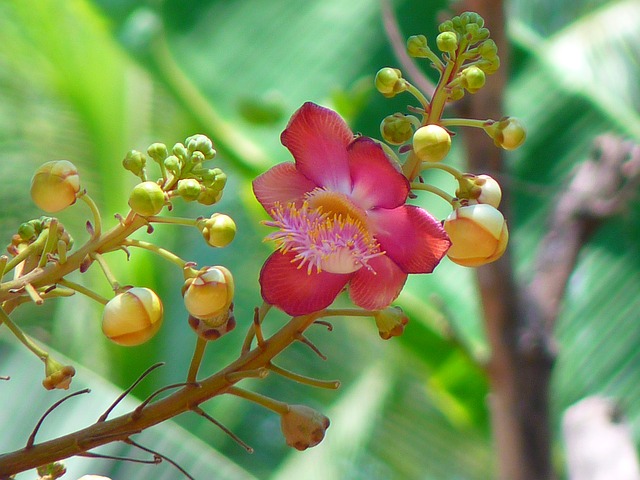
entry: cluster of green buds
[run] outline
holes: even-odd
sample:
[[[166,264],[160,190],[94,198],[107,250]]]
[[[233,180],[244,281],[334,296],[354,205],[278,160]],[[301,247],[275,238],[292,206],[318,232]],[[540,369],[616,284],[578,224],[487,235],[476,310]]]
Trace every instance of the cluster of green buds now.
[[[466,266],[479,266],[496,260],[504,253],[508,240],[508,232],[504,218],[498,210],[501,198],[501,190],[497,181],[486,175],[475,175],[464,173],[442,162],[450,152],[454,127],[473,127],[482,129],[500,149],[513,150],[524,142],[526,134],[522,125],[516,118],[506,117],[499,120],[482,120],[459,118],[442,118],[446,104],[462,99],[466,93],[474,94],[485,86],[487,76],[496,72],[500,65],[497,48],[481,16],[473,12],[466,12],[440,24],[435,44],[440,53],[434,53],[424,35],[412,35],[407,42],[407,52],[411,57],[428,59],[432,67],[438,71],[440,78],[430,99],[407,80],[397,68],[384,67],[376,74],[375,85],[378,91],[386,97],[393,97],[403,92],[412,94],[421,105],[409,107],[409,114],[397,112],[384,118],[380,127],[382,139],[386,142],[385,151],[397,159],[414,190],[428,190],[441,196],[452,204],[453,211],[443,224],[452,242],[448,257],[456,263]],[[435,168],[449,172],[459,182],[454,196],[432,186],[424,183],[423,172]],[[378,316],[385,320],[387,314]]]
[[[170,152],[165,144],[155,143],[148,147],[146,154],[135,150],[128,152],[123,161],[123,166],[141,179],[141,183],[135,186],[129,198],[129,205],[136,214],[146,217],[156,215],[176,196],[187,202],[195,201],[204,205],[212,205],[220,201],[227,179],[226,174],[219,168],[205,168],[202,163],[215,158],[216,152],[210,139],[204,135],[198,134],[187,138],[184,143],[175,143]],[[146,166],[149,158],[158,164],[162,176],[156,180],[148,180]]]

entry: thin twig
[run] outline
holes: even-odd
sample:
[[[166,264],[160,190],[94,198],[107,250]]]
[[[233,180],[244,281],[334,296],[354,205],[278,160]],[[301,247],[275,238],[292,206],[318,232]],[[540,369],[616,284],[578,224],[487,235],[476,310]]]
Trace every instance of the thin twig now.
[[[242,440],[234,433],[222,424],[199,407],[193,407],[193,411],[208,420],[219,428],[249,453],[254,453],[254,449]]]
[[[186,477],[192,480],[195,480],[187,471],[176,462],[167,456],[148,448],[141,445],[134,441],[129,438],[125,440],[125,442],[142,450],[160,458],[161,459],[166,461],[172,465],[182,473]]]

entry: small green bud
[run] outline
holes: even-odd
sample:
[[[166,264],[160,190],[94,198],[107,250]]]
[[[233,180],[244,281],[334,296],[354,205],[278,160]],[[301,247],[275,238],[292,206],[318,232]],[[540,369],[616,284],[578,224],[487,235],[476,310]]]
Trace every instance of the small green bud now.
[[[163,162],[165,158],[169,155],[166,145],[161,143],[154,143],[147,148],[147,154],[154,160],[159,163]]]
[[[163,160],[164,168],[175,176],[179,176],[181,171],[182,163],[178,157],[172,155]]]
[[[126,155],[122,162],[123,166],[126,170],[131,171],[134,175],[139,176],[142,174],[146,165],[146,159],[145,155],[141,152],[134,150],[130,150]]]
[[[439,50],[448,53],[452,53],[456,51],[458,47],[458,37],[456,33],[451,31],[445,31],[436,36],[436,42]]]
[[[147,288],[135,287],[117,295],[106,304],[103,312],[102,329],[105,336],[115,343],[125,346],[136,346],[146,342],[154,336],[161,327],[163,318],[163,306],[161,300],[154,291]]]
[[[191,160],[192,164],[197,165],[201,164],[202,163],[206,160],[205,156],[202,152],[198,151],[194,151],[191,156]]]
[[[137,214],[143,216],[150,216],[158,214],[162,209],[165,203],[165,193],[157,183],[150,181],[146,181],[135,186],[130,195],[128,203],[131,209]]]
[[[472,94],[477,92],[481,88],[484,86],[486,79],[485,73],[479,68],[475,66],[471,66],[462,70],[460,80],[463,87]]]
[[[196,225],[209,245],[220,248],[228,245],[235,237],[237,227],[232,218],[226,215],[218,213],[214,213],[209,219],[200,219]]]
[[[17,232],[21,239],[25,241],[29,241],[35,238],[38,233],[35,225],[31,222],[25,222],[20,225]],[[41,227],[40,230],[41,232]]]
[[[411,57],[422,58],[427,58],[429,50],[426,36],[422,35],[413,35],[408,38],[407,43],[407,52]]]
[[[449,151],[451,146],[451,138],[448,132],[441,126],[433,124],[429,124],[418,129],[413,136],[413,150],[420,160],[430,162],[438,162],[445,158]]]
[[[193,154],[195,152],[201,152],[206,160],[212,159],[216,154],[212,141],[204,135],[200,134],[196,134],[187,138],[185,141],[185,144],[189,153]]]
[[[385,67],[378,71],[375,78],[375,83],[376,89],[386,97],[389,98],[393,97],[397,94],[406,90],[406,83],[402,76],[402,74],[400,70],[388,67]]]
[[[227,176],[221,169],[217,168],[211,170],[216,175],[210,185],[211,188],[215,190],[222,191],[226,185],[227,181]]]
[[[200,194],[197,200],[199,204],[208,205],[212,205],[220,201],[222,197],[223,192],[220,190],[208,187],[207,186]]]
[[[32,178],[30,191],[31,197],[37,206],[48,213],[54,213],[62,210],[75,203],[77,195],[80,190],[80,180],[77,169],[72,163],[66,160],[60,160],[47,162],[39,167],[34,174]]]
[[[485,59],[481,60],[477,63],[477,67],[487,74],[493,74],[498,70],[500,66],[500,61],[498,56],[489,59]]]
[[[453,87],[450,92],[448,97],[449,101],[455,101],[459,100],[463,98],[465,93],[464,89],[460,86],[459,85],[454,87]]]
[[[189,153],[185,147],[182,143],[176,143],[173,147],[172,151],[173,155],[174,155],[184,162],[186,162],[189,157]]]
[[[488,39],[481,43],[478,48],[478,52],[483,59],[491,60],[497,56],[497,50],[498,52],[497,46],[492,39]]]
[[[380,125],[381,137],[388,143],[394,145],[401,145],[403,144],[412,138],[414,130],[410,117],[400,113],[395,113],[384,118]]]
[[[184,201],[189,202],[197,200],[203,188],[198,180],[191,178],[179,180],[177,184],[177,193],[182,197]]]

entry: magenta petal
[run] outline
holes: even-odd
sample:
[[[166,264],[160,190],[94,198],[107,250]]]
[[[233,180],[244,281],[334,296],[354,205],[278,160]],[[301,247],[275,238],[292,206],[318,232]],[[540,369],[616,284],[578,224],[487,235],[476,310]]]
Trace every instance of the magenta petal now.
[[[295,202],[302,199],[304,194],[316,188],[315,184],[304,176],[296,168],[294,163],[282,163],[275,166],[257,177],[252,183],[255,196],[268,213],[271,211],[275,203],[279,201],[284,207],[290,202]]]
[[[446,253],[451,243],[440,222],[424,210],[412,205],[404,205],[395,209],[375,209],[368,212],[371,228],[383,251],[406,273],[431,273]]]
[[[397,298],[405,283],[407,276],[388,256],[380,256],[372,259],[367,263],[374,269],[372,271],[366,268],[359,269],[354,275],[349,284],[349,293],[352,300],[355,304],[362,308],[370,310],[376,310],[384,308],[388,306]]]
[[[353,138],[353,134],[343,119],[335,111],[307,102],[293,115],[287,127],[281,135],[281,142],[290,150],[296,161],[296,166],[301,173],[319,186],[324,186],[331,190],[349,194],[351,187],[351,180],[348,167],[347,147]]]
[[[328,307],[342,290],[353,274],[334,274],[325,272],[308,274],[306,266],[298,269],[296,263],[292,263],[295,254],[291,252],[284,254],[278,251],[270,256],[264,264],[260,273],[260,281],[262,297],[267,302],[281,309],[291,316],[305,315]]]
[[[369,138],[365,137],[359,137],[351,143],[348,150],[352,183],[353,183],[352,198],[357,205],[366,210],[375,207],[380,207],[390,209],[395,208],[405,203],[409,190],[409,182],[401,173],[397,164],[386,156],[381,146]]]

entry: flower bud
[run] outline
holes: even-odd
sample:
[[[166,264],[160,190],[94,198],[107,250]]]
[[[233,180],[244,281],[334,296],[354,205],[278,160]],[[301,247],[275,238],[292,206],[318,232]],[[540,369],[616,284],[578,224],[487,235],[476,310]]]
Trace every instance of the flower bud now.
[[[51,463],[39,466],[36,470],[40,480],[56,480],[64,476],[67,471],[64,463],[60,462]]]
[[[449,151],[451,146],[451,138],[448,132],[441,126],[433,124],[429,124],[418,129],[413,136],[413,150],[420,160],[431,162],[438,162],[445,158]]]
[[[197,223],[197,228],[198,228],[209,245],[220,248],[229,245],[234,238],[236,233],[236,225],[232,218],[224,214],[214,213],[209,219],[200,219]]]
[[[375,78],[375,83],[376,89],[386,97],[390,98],[406,90],[406,83],[402,76],[402,74],[400,70],[388,67],[385,67],[378,71]]]
[[[179,176],[180,172],[181,172],[182,164],[179,158],[174,155],[171,155],[163,160],[163,164],[166,170],[173,174],[175,176]]]
[[[448,53],[452,53],[456,51],[458,47],[458,37],[456,33],[452,31],[444,31],[436,37],[436,43],[440,51]]]
[[[493,139],[496,146],[500,147],[506,150],[514,150],[524,143],[526,136],[526,131],[521,123],[518,119],[511,117],[505,117],[499,121],[491,123],[484,127],[485,132]]]
[[[50,357],[45,358],[45,373],[46,377],[42,383],[44,388],[48,390],[59,389],[67,390],[69,387],[72,379],[75,374],[75,368],[69,365],[63,365]]]
[[[501,257],[505,250],[508,242],[508,230],[503,215],[495,208],[488,204],[476,204],[461,207],[453,211],[444,222],[444,228],[451,240],[452,244],[447,255],[453,262],[463,266],[474,267],[480,266],[494,261]]]
[[[181,198],[187,202],[196,201],[203,189],[203,188],[198,180],[191,178],[179,180],[177,184],[177,192],[181,197]]]
[[[481,43],[478,48],[478,52],[482,58],[489,60],[493,59],[497,57],[497,51],[498,51],[496,43],[492,39],[488,39]]]
[[[54,213],[62,210],[75,203],[77,194],[80,190],[80,179],[76,167],[71,162],[64,160],[47,162],[39,167],[34,174],[32,178],[30,191],[31,197],[37,206],[48,213]]]
[[[205,205],[212,205],[220,201],[223,195],[223,191],[213,188],[205,188],[200,194],[197,199],[198,203]]]
[[[189,157],[189,153],[186,148],[182,143],[178,142],[173,146],[172,151],[173,155],[180,159],[181,161],[185,162],[187,161]]]
[[[207,341],[213,341],[232,331],[236,325],[236,321],[233,312],[233,305],[232,303],[226,311],[213,319],[205,320],[189,315],[188,321],[190,326],[198,336]]]
[[[281,429],[285,438],[287,445],[302,451],[317,445],[323,440],[326,431],[330,424],[329,419],[319,412],[309,407],[302,405],[289,405],[287,412],[281,415]]]
[[[163,307],[160,299],[155,292],[150,289],[141,287],[133,287],[123,293],[118,294],[106,304],[103,312],[102,329],[104,334],[115,343],[125,346],[136,346],[146,342],[154,336],[161,327],[163,316]]]
[[[407,43],[407,52],[411,57],[422,58],[427,58],[429,50],[427,42],[427,38],[423,35],[413,35],[408,38]]]
[[[412,123],[409,116],[397,112],[396,114],[390,115],[384,118],[380,126],[381,136],[388,143],[394,145],[402,145],[410,139],[412,138],[414,132]]]
[[[202,153],[207,160],[212,159],[216,154],[212,141],[204,135],[200,134],[196,134],[187,138],[185,142],[188,152],[192,154],[197,151]]]
[[[168,150],[165,144],[159,143],[155,143],[150,145],[147,150],[147,154],[158,163],[162,163],[169,155]]]
[[[464,179],[460,181],[460,185],[456,192],[456,197],[461,200],[468,200],[470,204],[487,204],[492,206],[497,209],[501,200],[501,188],[497,181],[488,175],[479,175],[465,174]]]
[[[146,181],[135,186],[130,195],[128,203],[132,210],[137,214],[143,216],[150,216],[158,214],[162,209],[165,203],[165,193],[157,183],[150,181]]]
[[[145,155],[141,152],[134,150],[130,150],[126,155],[122,162],[123,166],[126,170],[131,171],[134,175],[139,176],[142,174],[146,165],[146,159]]]
[[[234,294],[234,281],[231,272],[226,268],[222,266],[204,267],[197,273],[195,277],[187,279],[183,287],[183,294],[186,310],[194,317],[205,320],[214,319],[227,311],[232,303]]]
[[[465,89],[471,93],[475,93],[484,86],[486,79],[485,73],[479,68],[475,66],[471,66],[462,70],[460,78],[461,84]]]
[[[408,322],[408,318],[401,308],[396,306],[390,306],[384,309],[374,312],[374,318],[379,331],[380,337],[385,340],[389,339],[394,336],[398,336],[402,334],[406,325]]]

